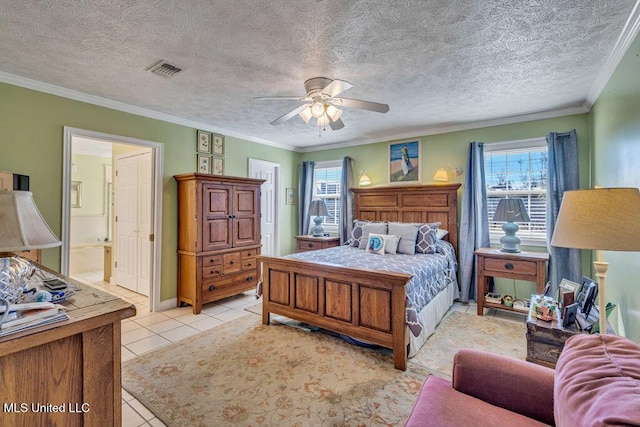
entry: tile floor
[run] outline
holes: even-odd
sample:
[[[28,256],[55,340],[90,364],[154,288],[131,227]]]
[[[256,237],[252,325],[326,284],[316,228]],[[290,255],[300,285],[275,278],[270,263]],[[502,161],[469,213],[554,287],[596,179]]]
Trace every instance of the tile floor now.
[[[122,362],[129,360],[143,354],[178,341],[202,331],[214,328],[249,313],[244,309],[258,303],[252,291],[206,305],[200,314],[194,315],[190,306],[159,312],[149,312],[147,297],[109,283],[102,280],[102,272],[92,272],[73,275],[73,278],[117,296],[136,305],[137,315],[122,322]],[[122,389],[122,427],[164,426],[164,423],[157,418],[134,397]],[[493,309],[485,309],[485,316],[490,316],[520,323],[525,321],[525,314]],[[450,310],[476,315],[476,303],[465,304],[455,303]]]

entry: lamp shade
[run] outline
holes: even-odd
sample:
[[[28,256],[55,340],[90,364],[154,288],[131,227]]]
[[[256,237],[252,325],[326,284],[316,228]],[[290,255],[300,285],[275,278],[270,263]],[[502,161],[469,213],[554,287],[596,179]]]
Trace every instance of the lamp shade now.
[[[359,181],[359,185],[362,186],[370,185],[371,183],[371,181],[365,171],[361,171]]]
[[[328,213],[325,202],[322,200],[313,200],[310,204],[309,211],[309,215],[312,216],[326,216],[329,214]]]
[[[0,191],[0,252],[12,252],[33,249],[41,249],[54,247],[62,245],[60,241],[51,230],[42,217],[35,204],[31,192],[25,191],[5,191]]]
[[[494,221],[515,222],[529,222],[530,219],[522,199],[516,198],[505,198],[500,200],[492,220]]]
[[[592,189],[565,191],[551,242],[551,246],[569,248],[595,250],[628,251],[640,251],[640,191],[635,188],[599,188]]]
[[[433,179],[437,181],[448,181],[448,175],[447,171],[443,168],[439,168],[434,175]]]

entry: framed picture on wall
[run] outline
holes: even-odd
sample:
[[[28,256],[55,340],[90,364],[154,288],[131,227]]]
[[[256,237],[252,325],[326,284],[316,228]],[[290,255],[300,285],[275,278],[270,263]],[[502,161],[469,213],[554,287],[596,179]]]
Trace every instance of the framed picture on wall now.
[[[197,156],[197,172],[200,173],[210,174],[211,172],[211,156],[199,154]]]
[[[198,130],[197,133],[197,153],[211,153],[211,142],[212,134],[204,131]]]
[[[396,184],[417,183],[421,183],[421,139],[413,139],[409,140],[389,143],[388,150],[388,180],[389,184]]]
[[[214,156],[213,161],[212,170],[212,174],[217,175],[223,175],[224,173],[224,159],[220,158],[215,158]]]
[[[223,154],[224,156],[224,139],[225,139],[223,135],[213,134],[213,144],[212,151],[213,149],[213,154],[222,156]]]
[[[296,192],[294,188],[286,188],[286,205],[295,205],[295,194]]]

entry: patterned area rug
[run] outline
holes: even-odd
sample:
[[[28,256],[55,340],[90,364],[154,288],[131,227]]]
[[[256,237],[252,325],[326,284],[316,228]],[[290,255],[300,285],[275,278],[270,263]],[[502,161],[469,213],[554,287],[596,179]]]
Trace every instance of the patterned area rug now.
[[[389,351],[377,351],[351,345],[340,339],[324,333],[309,333],[272,322],[271,326],[262,325],[260,316],[249,314],[224,325],[123,363],[123,387],[169,426],[309,426],[403,425],[410,412],[423,381],[433,369],[451,372],[451,362],[445,361],[456,352],[448,347],[446,352],[434,351],[431,339],[410,363],[407,372],[396,371]],[[492,349],[493,341],[485,341],[484,334],[500,334],[485,324],[500,323],[520,328],[520,333],[515,335],[522,345],[520,357],[524,357],[524,326],[475,316],[452,313],[439,327],[433,337],[444,331],[458,347],[478,347],[462,340],[472,339]],[[432,352],[433,361],[421,355],[427,349]],[[453,346],[445,340],[434,345]],[[474,334],[458,328],[477,330]],[[476,323],[482,325],[480,329],[474,328]]]

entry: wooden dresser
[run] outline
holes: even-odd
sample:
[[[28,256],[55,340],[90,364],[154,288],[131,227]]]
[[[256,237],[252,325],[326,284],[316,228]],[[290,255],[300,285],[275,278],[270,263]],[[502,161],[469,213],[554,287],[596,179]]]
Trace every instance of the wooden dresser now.
[[[259,275],[256,256],[260,254],[260,186],[265,180],[194,173],[173,176],[178,181],[178,304],[192,304],[194,314],[200,313],[202,305],[255,288]]]
[[[122,421],[121,403],[121,321],[136,314],[135,306],[116,297],[68,278],[55,274],[80,290],[63,305],[68,309],[69,320],[51,324],[5,336],[0,338],[0,369],[2,373],[0,384],[0,394],[4,406],[0,414],[0,426],[120,426]]]

